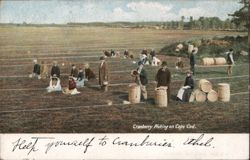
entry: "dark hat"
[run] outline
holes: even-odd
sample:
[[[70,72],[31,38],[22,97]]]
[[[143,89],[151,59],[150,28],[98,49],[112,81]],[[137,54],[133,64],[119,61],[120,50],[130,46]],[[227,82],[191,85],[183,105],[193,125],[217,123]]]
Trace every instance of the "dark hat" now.
[[[101,55],[100,60],[104,60],[105,59],[103,55],[102,57]]]
[[[231,49],[230,47],[229,51],[233,51],[232,47]]]
[[[162,66],[167,66],[167,62],[165,61],[163,61],[162,64]]]

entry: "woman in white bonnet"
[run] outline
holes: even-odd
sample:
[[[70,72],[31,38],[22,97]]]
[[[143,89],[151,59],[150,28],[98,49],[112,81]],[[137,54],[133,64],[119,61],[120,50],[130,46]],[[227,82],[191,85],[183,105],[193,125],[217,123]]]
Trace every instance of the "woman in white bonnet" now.
[[[48,88],[47,86],[47,90],[48,92],[52,92],[61,91],[62,90],[60,82],[60,80],[56,75],[55,73],[50,79],[50,83]]]

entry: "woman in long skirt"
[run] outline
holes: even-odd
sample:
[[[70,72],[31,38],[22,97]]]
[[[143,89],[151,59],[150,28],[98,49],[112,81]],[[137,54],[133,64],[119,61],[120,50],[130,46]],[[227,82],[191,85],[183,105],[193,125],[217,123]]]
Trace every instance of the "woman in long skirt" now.
[[[177,100],[185,102],[189,102],[189,99],[194,88],[194,81],[192,77],[192,71],[187,71],[187,75],[185,81],[184,86],[181,87],[178,92],[177,96]]]

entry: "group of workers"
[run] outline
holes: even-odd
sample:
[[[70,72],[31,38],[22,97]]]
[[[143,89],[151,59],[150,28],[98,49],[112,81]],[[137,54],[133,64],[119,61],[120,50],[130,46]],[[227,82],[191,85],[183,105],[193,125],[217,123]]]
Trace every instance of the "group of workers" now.
[[[155,49],[151,49],[151,51],[148,56],[147,50],[144,48],[140,54],[140,58],[138,62],[138,67],[135,74],[135,81],[140,87],[142,95],[142,100],[147,101],[147,91],[146,86],[148,83],[148,77],[144,65],[150,64],[158,66],[161,62],[161,68],[157,71],[155,78],[155,82],[157,83],[157,87],[165,87],[167,92],[169,103],[171,92],[171,73],[169,69],[166,61],[162,62],[156,57]],[[70,94],[72,95],[80,93],[77,89],[78,88],[84,87],[84,82],[92,79],[96,79],[94,72],[90,69],[88,64],[85,64],[84,68],[77,69],[73,63],[69,78],[69,83],[67,88],[62,89],[60,82],[60,68],[55,60],[51,69],[49,87],[47,87],[48,92],[61,91],[66,94]],[[184,85],[180,88],[176,97],[176,100],[187,102],[189,101],[189,98],[194,88],[194,81],[192,77],[195,72],[195,68],[196,64],[194,51],[193,50],[189,57],[190,63],[190,70],[186,71],[186,77]],[[108,51],[104,51],[104,56],[99,57],[100,63],[98,68],[99,72],[99,81],[100,89],[104,91],[108,91],[109,78],[108,77],[108,65],[105,59],[107,57],[118,55],[111,49],[111,56]],[[37,60],[34,60],[34,65],[33,72],[31,77],[44,78],[48,78],[48,66],[41,61],[42,67],[38,64]],[[227,54],[227,61],[229,65],[228,70],[228,74],[232,74],[232,65],[234,64],[233,55],[233,51],[231,48]],[[184,67],[184,63],[179,56],[176,63],[176,69],[183,71]],[[124,50],[124,56],[127,58],[131,58],[129,54],[128,50]]]
[[[157,87],[162,87],[166,88],[168,102],[170,101],[171,89],[171,73],[170,69],[169,69],[166,61],[163,61],[160,68],[157,72],[155,78],[155,82],[157,83]],[[146,86],[148,83],[148,78],[147,73],[144,67],[144,66],[146,64],[141,61],[139,61],[138,64],[137,72],[136,72],[132,74],[136,75],[135,81],[140,87],[142,95],[143,101],[147,101],[147,91]],[[192,71],[188,70],[187,72],[186,70],[187,76],[183,88],[182,86],[179,92],[178,91],[177,100],[188,102],[191,94],[194,87],[194,81],[192,77]]]
[[[79,88],[84,87],[84,82],[93,79],[97,78],[96,77],[93,71],[90,69],[88,64],[85,64],[84,69],[82,68],[77,69],[76,65],[72,64],[71,72],[70,72],[69,76],[69,80],[68,87],[63,89],[61,86],[61,79],[60,81],[61,73],[60,68],[57,62],[58,61],[54,61],[52,66],[51,68],[50,75],[49,77],[48,69],[48,65],[44,63],[44,61],[41,62],[41,65],[38,63],[36,59],[32,61],[34,62],[33,73],[29,76],[31,77],[35,77],[39,79],[43,79],[50,78],[49,86],[47,87],[47,91],[50,92],[54,92],[61,91],[66,94],[70,94],[73,95],[81,93],[76,89]]]
[[[178,101],[189,102],[189,99],[193,91],[195,84],[193,77],[191,76],[195,74],[196,59],[195,61],[195,58],[196,50],[192,50],[191,54],[189,56],[190,68],[191,69],[186,71],[186,76],[184,84],[179,90],[177,94],[176,99]],[[148,61],[147,50],[144,49],[141,54],[141,58],[138,64],[140,66],[137,68],[137,72],[135,72],[138,76],[136,77],[136,81],[139,86],[140,84],[141,91],[143,98],[143,100],[147,100],[147,93],[146,86],[148,83],[147,73],[145,69],[144,70],[144,66]],[[171,73],[167,65],[167,61],[163,61],[161,65],[161,67],[158,71],[155,77],[155,80],[157,84],[157,87],[165,87],[167,92],[168,98],[168,103],[171,95],[170,90],[171,92]],[[227,69],[228,75],[232,75],[232,65],[234,65],[233,53],[233,49],[229,49],[229,50],[230,51],[226,52],[227,56],[227,60],[228,70]],[[184,67],[184,63],[181,58],[182,57],[178,57],[177,60],[176,65],[176,69],[179,70],[183,71]],[[150,53],[151,57],[156,57],[155,53],[154,52],[152,53],[153,49]]]

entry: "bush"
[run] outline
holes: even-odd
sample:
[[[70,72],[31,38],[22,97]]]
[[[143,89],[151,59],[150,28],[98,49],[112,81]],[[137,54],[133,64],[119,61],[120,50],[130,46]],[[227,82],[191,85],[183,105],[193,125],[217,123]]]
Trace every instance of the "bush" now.
[[[236,61],[249,61],[249,57],[240,55],[241,50],[249,52],[249,50],[248,37],[246,36],[242,37],[242,36],[233,37],[235,36],[227,36],[223,37],[215,37],[212,39],[204,39],[204,38],[197,40],[190,41],[191,43],[195,45],[199,45],[199,50],[197,54],[197,58],[210,57],[225,57],[225,52],[226,52],[231,48],[233,48],[235,52],[234,56]],[[160,50],[160,54],[171,56],[189,57],[188,56],[187,49],[188,41],[184,41],[182,42],[174,43],[167,45]],[[181,50],[179,53],[175,52],[176,46],[180,43],[184,44],[184,50]],[[227,46],[222,44],[224,43],[210,43],[214,40],[228,42]]]

